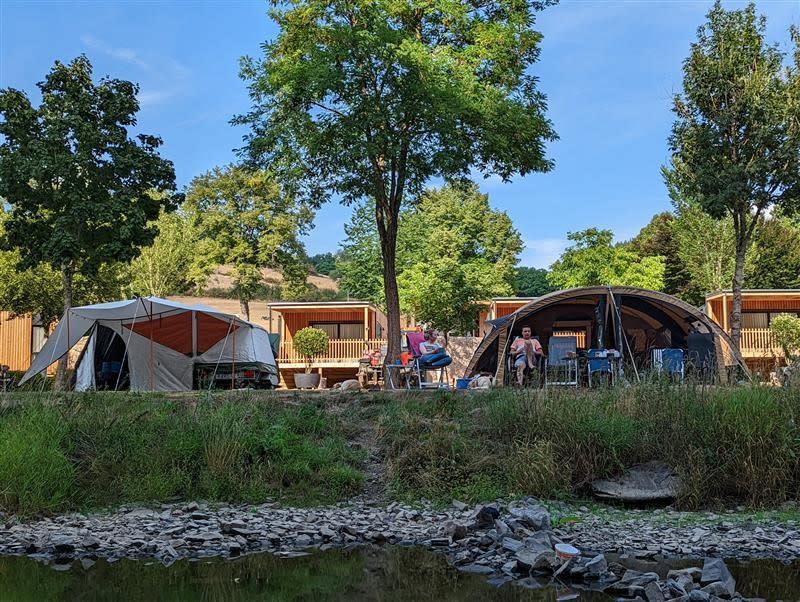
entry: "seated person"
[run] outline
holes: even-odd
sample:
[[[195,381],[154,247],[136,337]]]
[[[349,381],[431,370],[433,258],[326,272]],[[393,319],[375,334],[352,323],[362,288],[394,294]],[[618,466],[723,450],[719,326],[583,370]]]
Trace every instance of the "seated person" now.
[[[542,347],[538,340],[532,338],[532,329],[526,325],[522,330],[522,336],[515,339],[511,344],[510,349],[517,375],[517,381],[520,386],[524,385],[525,372],[526,368],[532,368],[536,367],[537,363],[543,356],[543,352]]]
[[[452,363],[452,359],[446,352],[443,346],[437,340],[436,332],[432,329],[425,330],[425,339],[419,345],[419,350],[421,355],[420,362],[422,366],[433,368],[442,368]]]

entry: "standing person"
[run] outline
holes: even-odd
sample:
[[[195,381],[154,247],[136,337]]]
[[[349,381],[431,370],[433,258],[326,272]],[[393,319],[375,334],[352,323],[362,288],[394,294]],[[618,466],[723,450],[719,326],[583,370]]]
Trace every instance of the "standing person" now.
[[[517,374],[517,381],[520,386],[524,386],[525,368],[534,368],[543,355],[542,347],[538,340],[532,338],[532,330],[529,326],[522,327],[522,336],[515,339],[512,343],[510,348]]]
[[[425,338],[419,345],[419,349],[421,356],[421,364],[426,367],[439,368],[447,366],[452,363],[452,358],[446,352],[443,346],[437,340],[437,334],[433,329],[429,329],[424,332]]]

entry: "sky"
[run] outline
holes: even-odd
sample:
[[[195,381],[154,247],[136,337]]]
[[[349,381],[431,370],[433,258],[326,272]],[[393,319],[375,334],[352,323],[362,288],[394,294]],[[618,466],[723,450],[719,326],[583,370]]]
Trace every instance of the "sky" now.
[[[510,214],[525,243],[520,265],[548,267],[567,245],[567,233],[595,226],[612,229],[619,241],[631,238],[658,212],[671,209],[659,169],[669,160],[667,141],[672,122],[671,100],[682,84],[681,66],[712,2],[679,0],[638,0],[630,1],[564,0],[539,14],[536,27],[544,36],[540,61],[531,68],[548,98],[548,114],[560,138],[547,148],[555,163],[553,172],[518,177],[506,184],[495,178],[478,180],[493,206]],[[261,44],[275,36],[278,30],[267,14],[267,4],[260,0],[88,0],[0,0],[0,86],[25,90],[38,103],[37,86],[56,60],[67,61],[84,52],[92,61],[96,75],[128,79],[141,85],[138,130],[163,137],[162,155],[174,162],[179,186],[213,167],[234,161],[246,130],[228,123],[233,116],[245,112],[250,105],[245,84],[238,76],[238,61],[242,55],[259,56]],[[308,254],[337,250],[350,211],[333,202],[318,211],[314,229],[305,239]],[[768,17],[768,39],[788,51],[790,24],[800,24],[800,0],[757,1],[758,10]],[[745,5],[740,2],[723,2],[728,9]]]

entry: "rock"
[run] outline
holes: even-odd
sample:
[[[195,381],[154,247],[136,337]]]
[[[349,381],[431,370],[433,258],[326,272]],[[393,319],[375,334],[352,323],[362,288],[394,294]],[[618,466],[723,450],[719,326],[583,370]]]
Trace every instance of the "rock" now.
[[[494,573],[496,571],[491,567],[486,565],[474,564],[469,564],[467,565],[459,566],[458,570],[463,572],[475,574],[486,575]]]
[[[689,568],[670,570],[667,574],[667,579],[674,578],[681,576],[687,576],[689,580],[696,582],[700,581],[702,573],[702,569],[695,567],[687,567]]]
[[[336,536],[336,532],[326,526],[324,526],[319,529],[319,533],[323,538],[328,540],[333,538]]]
[[[445,531],[452,541],[458,541],[465,538],[467,536],[468,532],[466,525],[461,524],[450,521],[445,525]]]
[[[522,523],[526,526],[535,530],[551,530],[551,518],[547,509],[540,505],[534,505],[527,507],[518,507],[510,508],[510,513]]]
[[[703,586],[715,582],[720,582],[727,591],[730,598],[735,594],[735,581],[733,577],[722,559],[718,558],[705,558],[700,581]]]
[[[625,571],[621,579],[614,585],[633,586],[644,588],[647,584],[660,580],[658,574],[654,572],[642,572],[630,569]]]
[[[640,502],[675,498],[681,490],[681,483],[679,477],[663,463],[653,461],[632,467],[615,479],[598,479],[592,483],[592,489],[597,497],[633,502]]]
[[[701,588],[701,591],[708,593],[711,596],[724,599],[728,599],[732,597],[732,596],[728,588],[723,582],[718,581],[709,584]]]
[[[709,594],[700,590],[692,590],[688,595],[688,602],[709,602],[710,598]]]
[[[463,511],[467,509],[468,505],[465,503],[458,500],[452,500],[452,505],[455,509],[459,511]]]
[[[644,591],[645,599],[649,602],[665,602],[665,598],[661,589],[657,581],[652,581],[645,586]]]
[[[593,578],[597,578],[604,574],[608,569],[608,564],[604,554],[599,554],[584,564],[585,572],[585,576]]]
[[[524,545],[522,541],[509,537],[504,537],[501,544],[503,548],[512,552],[515,552],[521,549]]]
[[[52,541],[54,551],[58,554],[64,555],[73,553],[75,549],[74,543],[71,539],[65,538],[57,538]]]
[[[307,535],[303,534],[298,536],[295,540],[295,544],[300,547],[306,547],[310,545],[313,541],[311,537]]]
[[[517,562],[517,569],[523,572],[539,569],[552,569],[557,563],[554,550],[536,550],[528,548],[522,548],[515,553],[515,558]]]
[[[95,565],[95,561],[89,558],[82,558],[80,561],[81,565],[84,570],[88,570]]]
[[[498,509],[493,506],[482,506],[476,513],[474,517],[476,528],[487,528],[493,526],[495,519],[499,518],[500,514]]]

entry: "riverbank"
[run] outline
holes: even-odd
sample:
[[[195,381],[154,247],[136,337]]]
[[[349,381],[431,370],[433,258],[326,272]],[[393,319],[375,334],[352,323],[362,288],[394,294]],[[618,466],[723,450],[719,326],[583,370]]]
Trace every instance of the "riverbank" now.
[[[551,549],[558,543],[572,544],[582,555],[573,569],[572,580],[622,596],[622,588],[612,589],[626,573],[615,574],[615,562],[664,558],[719,558],[743,560],[773,558],[787,563],[800,560],[800,518],[795,511],[774,516],[739,512],[695,513],[663,509],[634,511],[602,506],[586,507],[559,502],[543,503],[529,500],[471,506],[457,502],[447,507],[393,503],[379,506],[357,503],[308,508],[285,507],[277,503],[254,505],[165,504],[154,507],[124,508],[93,514],[68,514],[28,522],[6,516],[0,532],[0,555],[27,555],[66,569],[78,562],[88,569],[99,559],[115,562],[121,559],[156,560],[168,566],[181,559],[230,558],[261,552],[286,557],[363,545],[419,546],[444,555],[458,570],[482,575],[496,583],[541,578],[545,584],[558,565]],[[585,583],[585,566],[602,554],[612,554],[589,583]],[[543,565],[529,565],[532,551],[542,555]],[[667,579],[658,583],[666,589]]]
[[[656,385],[589,391],[561,390],[388,394],[318,395],[244,391],[174,395],[115,393],[57,394],[6,393],[0,406],[0,510],[25,516],[135,504],[164,503],[176,500],[204,499],[215,502],[260,504],[270,499],[294,506],[313,506],[351,500],[412,503],[426,498],[442,505],[455,498],[470,503],[499,498],[510,499],[531,495],[545,499],[589,497],[594,479],[611,477],[636,464],[656,460],[675,471],[682,483],[675,505],[685,510],[720,506],[777,507],[800,496],[800,396],[794,390],[753,387],[702,388]]]

